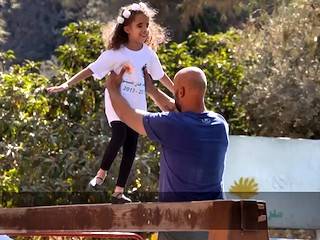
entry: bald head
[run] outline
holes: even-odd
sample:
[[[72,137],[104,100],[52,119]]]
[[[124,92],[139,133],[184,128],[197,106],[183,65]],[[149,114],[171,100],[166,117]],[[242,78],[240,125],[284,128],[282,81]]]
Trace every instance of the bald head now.
[[[194,67],[188,67],[184,68],[177,72],[174,78],[174,82],[175,100],[176,106],[179,111],[185,111],[200,112],[204,111],[205,107],[204,103],[204,99],[207,83],[206,77],[204,73],[200,68]]]
[[[206,89],[207,83],[206,77],[204,73],[200,68],[196,67],[186,67],[177,72],[174,78],[174,83],[177,87],[181,87],[183,86],[187,91],[201,95],[204,95]]]

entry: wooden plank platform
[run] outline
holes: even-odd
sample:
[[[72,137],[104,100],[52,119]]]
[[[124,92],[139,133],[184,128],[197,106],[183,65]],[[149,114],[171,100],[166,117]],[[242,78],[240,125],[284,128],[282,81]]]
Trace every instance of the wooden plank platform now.
[[[49,233],[69,233],[77,235],[80,232],[101,232],[110,231],[133,232],[184,231],[209,231],[211,236],[215,235],[215,239],[243,239],[238,237],[237,238],[230,236],[233,234],[237,235],[259,234],[259,239],[268,239],[267,228],[266,204],[262,201],[217,200],[213,201],[180,202],[168,203],[141,203],[121,204],[117,205],[111,204],[73,205],[42,207],[12,208],[0,208],[0,234],[32,234],[39,235]],[[256,239],[254,238],[242,238],[245,239]]]

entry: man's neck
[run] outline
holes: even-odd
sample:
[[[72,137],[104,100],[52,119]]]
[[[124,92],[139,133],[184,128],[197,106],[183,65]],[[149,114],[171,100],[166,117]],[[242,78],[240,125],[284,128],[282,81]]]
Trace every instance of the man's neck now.
[[[182,112],[191,112],[198,113],[202,113],[206,111],[206,108],[204,104],[201,104],[199,105],[190,106],[186,107],[182,107]]]

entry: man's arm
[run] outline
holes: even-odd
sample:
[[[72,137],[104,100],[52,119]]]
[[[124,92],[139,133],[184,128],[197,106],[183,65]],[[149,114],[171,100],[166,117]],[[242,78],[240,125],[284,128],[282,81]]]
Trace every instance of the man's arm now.
[[[146,90],[148,94],[158,107],[163,111],[174,111],[176,110],[175,103],[174,99],[173,99],[160,90],[154,86],[150,75],[148,73],[146,69],[144,69],[144,76],[146,88]]]
[[[120,120],[126,124],[131,128],[140,134],[146,136],[146,132],[143,123],[143,116],[147,113],[145,112],[140,110],[136,110],[130,107],[130,106],[126,100],[120,93],[120,86],[122,79],[123,75],[126,70],[127,69],[123,68],[120,73],[121,74],[117,75],[113,72],[111,72],[107,80],[106,81],[106,86],[109,92],[110,97],[112,105],[116,113],[120,119]]]
[[[175,103],[174,99],[171,98],[159,89],[154,87],[155,88],[150,89],[150,91],[148,91],[148,94],[155,103],[161,110],[162,111],[166,111],[166,112],[170,111],[174,111],[176,110]]]

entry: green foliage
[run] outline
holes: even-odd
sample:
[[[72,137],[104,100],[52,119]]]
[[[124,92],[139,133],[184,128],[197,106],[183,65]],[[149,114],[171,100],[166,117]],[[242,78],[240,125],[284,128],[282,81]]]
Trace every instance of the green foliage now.
[[[1,138],[0,151],[1,176],[0,181],[1,190],[11,193],[16,189],[20,192],[28,191],[38,193],[41,198],[47,200],[51,192],[60,192],[64,193],[84,191],[97,161],[96,157],[102,154],[101,150],[108,139],[103,133],[101,119],[102,113],[75,117],[69,112],[78,110],[70,110],[69,106],[80,99],[67,99],[65,95],[48,96],[44,89],[48,84],[49,80],[39,73],[39,64],[28,61],[24,66],[14,65],[8,73],[2,75],[0,87],[1,118],[0,133]],[[5,205],[20,204],[26,200],[12,198],[18,202],[7,201]],[[63,200],[51,198],[53,204]],[[8,174],[14,169],[16,174]],[[14,181],[18,175],[19,181]]]
[[[1,162],[2,176],[7,176],[8,171],[15,170],[15,174],[10,181],[1,179],[1,185],[22,191],[43,192],[78,192],[86,191],[88,182],[98,169],[104,148],[109,139],[109,128],[104,116],[103,101],[103,81],[89,79],[64,93],[49,95],[44,91],[45,87],[61,83],[96,59],[102,50],[103,45],[100,39],[100,24],[95,22],[80,22],[71,24],[65,28],[63,34],[66,38],[66,43],[56,49],[58,64],[41,64],[36,62],[28,61],[21,65],[13,65],[10,70],[2,74],[0,87],[1,119],[0,129],[1,137]],[[245,132],[241,108],[236,107],[235,103],[238,92],[241,88],[242,69],[235,64],[233,58],[232,42],[237,40],[236,34],[232,31],[224,35],[213,36],[200,32],[191,34],[185,43],[171,43],[160,50],[159,55],[166,72],[171,76],[184,66],[196,65],[205,70],[208,78],[208,90],[206,102],[208,107],[221,113],[231,122],[231,129],[233,133]],[[151,201],[156,197],[152,193],[157,191],[159,164],[159,148],[147,139],[141,137],[139,143],[135,166],[129,181],[128,191],[132,193],[134,197]],[[115,184],[121,155],[115,161],[104,186],[109,195]],[[153,103],[149,102],[150,109],[156,109]],[[18,175],[19,182],[14,181]],[[94,201],[90,198],[84,201]],[[62,202],[57,198],[56,203]]]
[[[55,76],[51,79],[50,84],[54,85],[62,83],[87,66],[97,58],[103,49],[103,45],[100,34],[100,29],[101,25],[99,23],[90,21],[86,22],[81,21],[78,23],[71,23],[63,30],[63,35],[67,40],[65,44],[58,47],[56,51],[59,65],[55,67]],[[60,106],[62,101],[68,105],[69,113],[69,117],[79,120],[85,115],[89,115],[97,113],[101,108],[103,88],[103,82],[94,81],[92,78],[87,80],[84,84],[80,84],[66,94],[59,94],[60,99],[55,106],[56,107]],[[63,95],[63,99],[60,98]]]
[[[71,23],[66,27],[64,28],[63,35],[67,39],[67,43],[58,47],[56,51],[58,59],[63,69],[67,70],[72,75],[76,73],[88,65],[96,59],[98,54],[104,50],[103,44],[100,32],[101,24],[97,22],[89,21],[81,21],[77,23]]]
[[[239,1],[229,0],[220,1],[212,0],[183,0],[179,7],[182,13],[180,17],[181,21],[181,26],[186,32],[188,34],[192,31],[200,30],[212,34],[229,31],[227,30],[231,27],[240,28],[245,24],[248,19],[259,16],[261,12],[267,12],[269,13],[283,2],[288,2],[292,0],[243,0]]]
[[[71,23],[63,32],[66,42],[56,50],[58,62],[49,64],[28,61],[20,65],[13,65],[7,70],[2,71],[0,81],[0,139],[0,186],[6,191],[58,192],[86,192],[88,181],[98,170],[105,146],[109,140],[109,128],[104,115],[103,102],[103,81],[89,79],[64,93],[49,95],[44,91],[45,87],[62,83],[98,57],[103,48],[100,33],[100,24],[96,22]],[[286,97],[291,92],[303,91],[299,101],[293,100],[293,96],[285,99],[298,109],[297,101],[306,106],[310,103],[308,119],[318,115],[316,94],[306,95],[305,88],[310,94],[318,90],[317,68],[319,59],[318,40],[314,34],[318,34],[312,26],[317,26],[316,19],[309,7],[301,5],[299,14],[304,17],[289,21],[284,17],[295,16],[292,8],[289,14],[276,13],[273,21],[266,14],[258,24],[239,33],[231,30],[224,34],[211,35],[201,32],[194,32],[184,41],[180,43],[172,42],[158,50],[158,54],[166,73],[172,78],[177,71],[186,66],[198,66],[205,71],[208,81],[206,105],[209,109],[221,113],[228,120],[232,134],[263,134],[269,131],[271,126],[276,129],[282,126],[286,134],[290,131],[281,122],[275,126],[274,122],[280,120],[274,116],[287,106],[282,102],[276,100],[272,106],[268,99],[278,99],[279,93]],[[154,200],[155,196],[150,193],[157,191],[159,164],[159,147],[146,138],[140,137],[135,166],[129,179],[128,191],[139,200]],[[101,196],[80,196],[67,202],[82,201],[92,202],[108,198],[116,182],[121,154],[118,155],[109,174]],[[13,53],[8,52],[1,55],[1,61],[6,62],[14,57]],[[154,112],[157,108],[149,99],[149,108]],[[54,203],[66,203],[61,196]],[[285,119],[298,122],[293,116]],[[277,21],[278,14],[283,18]],[[307,24],[312,20],[314,25]],[[248,119],[251,123],[248,129]],[[307,64],[303,65],[301,59]],[[294,30],[299,27],[299,32]],[[263,123],[263,129],[259,126]]]
[[[319,120],[320,116],[320,84],[319,80],[320,58],[320,22],[319,18],[320,12],[320,6],[318,1],[296,0],[287,5],[284,4],[271,15],[265,14],[248,25],[240,34],[241,38],[237,48],[237,58],[245,67],[245,87],[241,96],[241,101],[246,110],[252,134],[267,136],[281,136],[311,138],[320,138]]]
[[[241,67],[234,59],[234,43],[236,43],[238,38],[236,33],[232,30],[224,34],[210,35],[203,32],[195,32],[189,35],[186,41],[178,44],[173,42],[159,50],[159,56],[165,70],[169,76],[173,77],[175,73],[183,67],[192,66],[197,66],[204,70],[208,81],[208,87],[205,101],[208,109],[221,113],[228,120],[232,134],[243,134],[247,131],[245,119],[245,113],[241,107],[235,103],[242,88],[243,71]]]
[[[39,144],[41,144],[41,139],[46,136],[40,136],[36,139],[34,134],[46,131],[45,127],[47,124],[45,117],[49,108],[47,99],[43,96],[42,91],[47,82],[46,78],[38,73],[40,64],[35,62],[27,61],[24,66],[14,65],[11,67],[9,72],[1,74],[0,85],[0,103],[1,107],[0,118],[1,118],[0,125],[0,167],[2,176],[7,176],[7,173],[14,169],[20,177],[21,164],[29,167],[29,173],[33,164],[32,162],[23,162],[25,154],[30,157]],[[5,190],[16,189],[16,186],[6,187],[6,182],[12,182],[5,177],[0,183]],[[23,182],[24,178],[19,180]]]
[[[3,72],[5,71],[7,66],[15,59],[14,51],[10,50],[9,50],[5,52],[0,52],[0,71]]]
[[[95,157],[102,155],[101,151],[108,138],[101,133],[102,122],[100,117],[104,115],[100,110],[101,100],[97,101],[94,96],[99,94],[92,94],[93,90],[74,89],[70,93],[49,96],[44,90],[49,84],[49,80],[40,73],[40,63],[28,61],[22,65],[13,65],[8,72],[1,74],[0,95],[1,112],[0,133],[1,138],[0,155],[1,175],[5,175],[5,171],[15,168],[19,177],[19,191],[45,192],[58,191],[66,192],[84,190],[92,172],[91,170],[96,161]],[[9,191],[3,179],[1,179],[1,189]],[[53,80],[58,81],[61,72],[57,72],[57,76]]]
[[[98,57],[102,46],[99,36],[99,26],[91,23],[79,23],[68,26],[64,33],[67,39],[66,43],[57,49],[58,65],[28,61],[21,65],[14,65],[6,72],[2,73],[0,81],[0,100],[1,108],[0,115],[1,119],[0,126],[0,175],[5,177],[0,179],[1,190],[12,192],[12,189],[17,189],[21,192],[30,191],[44,202],[49,200],[53,203],[62,203],[63,199],[53,197],[51,193],[56,192],[66,193],[86,191],[88,182],[98,169],[105,146],[109,140],[109,132],[103,109],[103,83],[90,79],[65,93],[49,95],[45,92],[45,87],[62,83],[67,78]],[[109,195],[112,191],[118,174],[119,156],[108,177],[106,188]],[[95,202],[109,197],[105,194],[92,197],[81,194],[75,201],[81,201]],[[15,182],[13,176],[6,174],[15,168],[20,182]],[[142,186],[138,177],[129,188],[135,190],[135,186]],[[14,202],[7,200],[7,206],[18,204],[21,199]],[[53,76],[49,80],[44,74]],[[92,47],[85,47],[89,41]],[[41,72],[44,68],[50,73]],[[146,159],[142,165],[150,160]]]
[[[0,176],[1,182],[1,187],[3,190],[4,191],[13,192],[17,192],[19,191],[18,186],[19,182],[18,173],[16,168],[13,168],[7,171],[4,171],[1,177]]]

